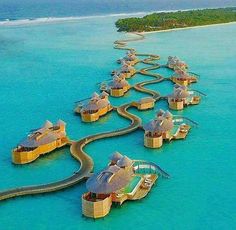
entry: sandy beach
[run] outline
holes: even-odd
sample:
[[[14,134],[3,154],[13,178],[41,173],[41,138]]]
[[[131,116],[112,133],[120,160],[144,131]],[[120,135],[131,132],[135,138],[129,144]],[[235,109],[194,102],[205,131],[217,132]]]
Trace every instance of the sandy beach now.
[[[208,25],[196,26],[189,27],[177,28],[164,30],[154,31],[147,32],[143,32],[140,34],[144,34],[159,33],[168,32],[182,30],[193,29],[198,28],[209,27],[222,25],[235,24],[236,24],[236,22],[231,22],[227,23],[221,23]]]

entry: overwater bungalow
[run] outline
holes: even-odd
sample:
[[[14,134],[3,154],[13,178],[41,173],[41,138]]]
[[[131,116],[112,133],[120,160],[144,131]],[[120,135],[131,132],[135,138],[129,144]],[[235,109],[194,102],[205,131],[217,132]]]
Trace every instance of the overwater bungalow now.
[[[131,65],[130,64],[130,63],[123,61],[122,66],[120,72],[122,74],[126,77],[124,78],[129,78],[133,76],[136,72],[135,68]]]
[[[67,139],[65,128],[66,124],[61,120],[59,120],[54,126],[50,121],[46,121],[44,125],[40,128],[32,131],[30,133],[24,140],[20,142],[16,148],[12,150],[12,159],[13,163],[18,164],[24,164],[29,163],[35,160],[41,155],[43,155],[63,146],[67,144],[68,142],[68,137]]]
[[[143,127],[145,131],[144,138],[144,146],[150,148],[160,148],[163,144],[163,140],[169,140],[167,141],[178,139],[184,139],[187,135],[191,127],[183,122],[179,124],[179,119],[174,119],[172,114],[168,111],[166,111],[160,110],[157,114],[155,119],[152,120]]]
[[[110,94],[111,96],[115,97],[119,97],[124,96],[125,93],[130,89],[130,85],[129,84],[125,79],[124,75],[116,75],[112,78],[114,79],[108,84],[107,90]]]
[[[188,69],[188,65],[183,61],[181,61],[178,57],[174,56],[173,58],[173,56],[169,56],[168,58],[167,67],[171,69],[175,69],[174,70],[178,68],[183,69],[183,70]]]
[[[198,79],[197,78],[196,76],[192,75],[191,75],[184,70],[183,70],[179,68],[177,68],[176,70],[175,68],[175,73],[171,78],[171,80],[175,83],[183,86],[187,86],[192,83],[196,83]]]
[[[149,109],[154,108],[155,104],[155,99],[154,99],[151,97],[144,97],[146,98],[141,98],[139,101],[135,102],[133,102],[133,105],[137,107],[139,111],[140,110],[145,110]]]
[[[95,92],[90,99],[85,105],[78,105],[75,111],[76,113],[80,113],[83,122],[92,122],[96,121],[102,116],[106,114],[113,109],[108,99],[109,94],[103,91],[99,96],[96,92]]]
[[[174,93],[168,96],[168,100],[169,108],[173,110],[181,110],[186,106],[191,105],[195,105],[200,103],[200,99],[202,98],[193,91],[188,91],[188,89],[186,86],[182,86],[178,84],[177,83],[174,87]]]
[[[121,63],[124,61],[130,65],[133,66],[139,62],[138,57],[137,59],[136,52],[133,50],[129,50],[124,58],[120,59],[116,62]]]
[[[136,72],[135,68],[127,62],[123,60],[122,61],[122,65],[121,69],[117,70],[113,70],[111,74],[112,76],[117,75],[124,75],[126,79],[127,78],[131,78]]]
[[[99,172],[94,174],[87,180],[86,185],[88,192],[82,195],[82,212],[84,216],[92,218],[100,218],[106,216],[110,211],[112,203],[121,204],[127,200],[138,200],[144,198],[148,194],[155,182],[158,178],[157,171],[159,167],[153,163],[144,161],[139,161],[133,160],[117,152],[116,152],[111,156],[109,165],[104,169]]]

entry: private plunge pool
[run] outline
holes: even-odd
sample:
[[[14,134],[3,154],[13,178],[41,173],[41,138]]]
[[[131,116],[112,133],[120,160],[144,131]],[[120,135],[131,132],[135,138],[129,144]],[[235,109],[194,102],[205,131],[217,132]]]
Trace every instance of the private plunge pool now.
[[[124,192],[126,194],[130,195],[134,195],[141,183],[142,183],[143,179],[142,177],[138,176],[134,176],[133,178],[127,186],[125,187]]]

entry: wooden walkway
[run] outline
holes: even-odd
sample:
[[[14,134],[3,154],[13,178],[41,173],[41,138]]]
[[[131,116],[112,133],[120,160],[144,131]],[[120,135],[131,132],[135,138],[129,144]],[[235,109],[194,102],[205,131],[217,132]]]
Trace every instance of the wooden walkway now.
[[[131,120],[131,124],[128,127],[114,131],[98,134],[92,135],[84,138],[78,141],[71,141],[71,145],[70,150],[73,157],[80,162],[81,165],[79,170],[72,175],[72,176],[60,181],[52,183],[33,186],[23,187],[12,189],[6,191],[0,192],[0,200],[4,200],[9,199],[14,197],[30,195],[36,194],[40,194],[58,191],[72,186],[88,178],[93,170],[94,163],[92,158],[87,154],[85,153],[83,149],[87,144],[96,140],[106,138],[118,136],[127,134],[134,131],[140,127],[141,123],[141,119],[138,117],[128,112],[127,113],[127,109],[132,106],[132,102],[124,105],[117,108],[117,112],[123,117],[127,119]]]
[[[138,129],[141,125],[141,119],[127,111],[130,107],[134,106],[134,102],[132,102],[116,108],[118,114],[124,118],[130,120],[131,124],[125,128],[103,133],[92,135],[84,138],[78,141],[70,141],[70,150],[72,155],[76,160],[80,162],[80,169],[71,176],[63,180],[51,183],[39,185],[35,185],[26,187],[21,187],[0,192],[0,200],[4,200],[16,197],[36,194],[40,194],[53,192],[68,188],[88,178],[93,170],[94,164],[93,159],[83,150],[86,145],[94,141],[105,138],[110,138],[127,134],[132,132]],[[144,88],[145,85],[157,83],[163,81],[164,79],[161,75],[153,73],[147,72],[161,67],[159,65],[152,62],[161,58],[157,55],[147,54],[135,54],[138,56],[147,56],[147,58],[138,62],[142,62],[145,64],[151,65],[151,67],[141,69],[138,73],[156,78],[154,80],[150,80],[138,83],[134,86],[135,90],[146,93],[151,95],[156,101],[160,99],[160,93],[155,91]],[[135,49],[125,47],[127,42],[143,40],[144,39],[144,35],[137,33],[135,34],[139,37],[114,42],[115,46],[113,47],[116,49],[131,50]]]

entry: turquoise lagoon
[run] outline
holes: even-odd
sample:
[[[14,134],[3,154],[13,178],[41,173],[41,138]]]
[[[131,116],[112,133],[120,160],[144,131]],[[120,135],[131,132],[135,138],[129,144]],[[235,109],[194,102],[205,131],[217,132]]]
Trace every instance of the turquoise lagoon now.
[[[236,195],[235,177],[236,173],[235,135],[236,127],[235,117],[236,113],[236,60],[236,24],[161,33],[147,34],[146,40],[128,44],[141,52],[160,54],[162,58],[160,62],[165,63],[168,55],[177,55],[188,63],[192,71],[201,75],[200,82],[191,88],[200,90],[207,94],[200,105],[187,108],[181,112],[174,112],[188,117],[199,123],[198,128],[193,128],[186,140],[167,143],[159,150],[151,150],[143,147],[143,131],[137,131],[129,135],[116,138],[97,141],[86,146],[86,151],[93,157],[95,164],[95,171],[105,166],[111,153],[117,150],[132,158],[154,161],[171,175],[171,180],[161,179],[145,199],[135,202],[127,202],[120,208],[114,208],[106,218],[95,221],[81,217],[81,194],[86,191],[85,183],[81,183],[72,188],[52,194],[23,197],[1,202],[0,215],[0,229],[111,229],[134,228],[138,230],[155,228],[164,229],[235,229],[236,225],[235,199]],[[114,111],[92,125],[81,123],[80,117],[73,114],[74,102],[89,96],[98,89],[97,83],[109,78],[111,70],[119,67],[115,61],[125,53],[113,49],[113,41],[126,36],[116,32],[114,25],[116,17],[89,19],[70,22],[0,28],[0,108],[1,125],[0,134],[1,145],[0,158],[0,189],[3,190],[15,187],[52,182],[69,176],[81,166],[71,156],[67,147],[47,155],[28,165],[16,166],[11,163],[11,149],[33,128],[38,127],[47,119],[55,121],[60,118],[67,122],[69,136],[75,140],[91,134],[112,130],[127,126],[130,122],[119,117]],[[162,101],[157,103],[154,110],[140,112],[135,109],[129,109],[132,113],[139,115],[145,123],[155,116],[155,111],[161,108],[167,109],[167,103]],[[146,96],[131,90],[124,98],[110,100],[117,105]],[[172,85],[169,81],[146,87],[160,91],[164,96],[172,92]],[[129,81],[133,84],[142,81],[148,77],[138,75]],[[166,70],[154,70],[168,77],[170,72]]]

